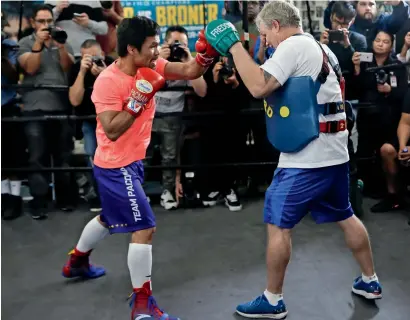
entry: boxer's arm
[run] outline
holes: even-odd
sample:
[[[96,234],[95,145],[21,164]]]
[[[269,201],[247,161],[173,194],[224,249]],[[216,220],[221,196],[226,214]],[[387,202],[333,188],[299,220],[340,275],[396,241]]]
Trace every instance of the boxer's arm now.
[[[115,141],[131,127],[136,118],[129,113],[125,111],[114,111],[108,110],[110,111],[105,111],[97,115],[103,128],[107,136],[111,141]]]
[[[230,52],[234,59],[236,69],[240,75],[245,85],[253,96],[256,98],[260,98],[265,97],[269,95],[274,91],[278,89],[281,85],[277,80],[277,79],[267,72],[261,69],[252,59],[249,55],[247,51],[243,48],[242,44],[238,42],[230,48]]]

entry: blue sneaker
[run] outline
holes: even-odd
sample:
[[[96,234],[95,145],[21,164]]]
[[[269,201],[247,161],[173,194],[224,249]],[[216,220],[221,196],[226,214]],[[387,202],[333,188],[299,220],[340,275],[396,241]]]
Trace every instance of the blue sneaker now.
[[[236,312],[240,315],[247,318],[260,318],[279,319],[283,319],[287,316],[288,312],[284,303],[283,300],[279,300],[278,304],[275,306],[271,305],[263,293],[262,295],[258,297],[254,300],[250,302],[242,304],[237,306]]]
[[[367,299],[381,299],[382,297],[382,288],[379,282],[377,281],[373,281],[369,283],[364,282],[362,278],[362,276],[358,277],[354,281],[352,288],[352,292],[356,294],[364,297]]]

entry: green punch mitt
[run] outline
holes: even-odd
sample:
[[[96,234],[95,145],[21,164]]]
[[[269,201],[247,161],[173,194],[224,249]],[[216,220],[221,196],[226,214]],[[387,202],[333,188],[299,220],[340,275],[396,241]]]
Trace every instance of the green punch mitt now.
[[[205,36],[210,45],[215,49],[222,55],[227,57],[229,50],[235,43],[240,42],[240,37],[236,29],[232,23],[226,20],[221,19],[212,21],[208,24],[205,30]]]

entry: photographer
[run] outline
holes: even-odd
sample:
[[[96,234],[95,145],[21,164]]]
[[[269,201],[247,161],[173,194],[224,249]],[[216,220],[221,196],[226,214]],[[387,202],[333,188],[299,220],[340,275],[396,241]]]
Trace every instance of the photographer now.
[[[82,58],[73,65],[69,77],[69,98],[70,102],[75,109],[75,114],[79,116],[96,116],[95,107],[91,99],[92,88],[96,79],[103,70],[114,61],[111,57],[105,57],[100,45],[96,40],[91,39],[85,41],[81,46],[81,54]],[[92,164],[97,145],[96,136],[96,119],[82,121],[82,130],[84,138],[84,146],[85,152],[90,160],[90,164]],[[90,207],[90,211],[95,212],[101,211],[101,206],[96,183],[91,172],[90,179],[92,183],[97,197],[89,200]]]
[[[375,206],[378,210],[373,209],[373,211],[382,212],[395,209],[396,210],[404,209],[406,205],[404,198],[404,189],[406,185],[403,186],[403,180],[399,178],[401,166],[399,164],[406,166],[410,166],[410,90],[408,90],[404,100],[401,117],[397,130],[397,136],[396,136],[382,146],[380,151],[382,159],[385,176],[387,183],[388,195],[380,202]]]
[[[19,43],[18,61],[24,72],[23,84],[30,85],[67,85],[67,77],[66,73],[71,67],[74,61],[71,48],[66,44],[66,33],[52,28],[54,22],[51,8],[43,5],[35,8],[31,22],[34,32],[30,35],[21,39]],[[25,124],[25,129],[29,153],[29,166],[37,168],[47,165],[50,148],[53,154],[54,165],[67,167],[72,147],[72,133],[68,121],[30,121]],[[66,115],[69,110],[66,93],[47,89],[30,89],[24,91],[22,96],[24,107],[23,116]],[[49,185],[47,177],[41,173],[37,172],[29,174],[29,183],[31,192],[34,198],[32,202],[32,218],[37,219],[45,218]],[[56,174],[56,188],[62,188],[58,198],[58,206],[63,210],[70,210],[72,204],[69,192],[70,178],[70,173]]]
[[[2,154],[1,158],[3,167],[10,168],[24,167],[25,151],[24,136],[22,132],[22,128],[19,122],[4,122],[1,126],[1,132]],[[6,175],[2,174],[1,188],[2,216],[3,219],[12,219],[16,218],[22,214],[22,200],[20,193],[21,182],[16,175]],[[2,85],[7,84],[16,84],[18,80],[18,74],[16,70],[18,46],[16,42],[8,38],[9,35],[4,32],[4,27],[7,26],[7,19],[2,11],[1,30],[2,30],[1,49],[1,79]],[[20,117],[20,109],[16,102],[16,91],[13,89],[2,88],[1,93],[1,117]]]
[[[371,157],[376,153],[378,154],[384,143],[389,143],[395,139],[398,125],[400,117],[403,98],[407,89],[407,76],[405,67],[386,70],[382,69],[375,72],[365,72],[368,67],[380,67],[391,64],[401,64],[392,54],[394,36],[382,31],[377,34],[376,38],[373,42],[373,58],[372,62],[363,62],[363,54],[356,52],[353,56],[352,60],[355,66],[355,84],[361,92],[360,101],[373,103],[371,107],[363,108],[359,109],[357,119],[358,139],[357,158],[364,158]],[[366,163],[359,164],[359,174],[364,181],[365,190],[373,188],[380,186],[379,181],[375,180],[378,170],[373,168]],[[400,206],[396,198],[393,203],[383,202],[374,206],[371,210],[375,212],[387,211]],[[377,193],[381,190],[373,189],[371,193]]]
[[[180,139],[182,127],[182,119],[178,116],[167,116],[154,119],[152,130],[159,138],[160,142],[160,149],[163,166],[176,165],[178,155],[180,148]],[[159,56],[170,61],[186,61],[193,59],[188,47],[188,35],[186,29],[180,26],[172,26],[167,29],[165,37],[165,42],[159,50]],[[156,108],[156,113],[164,113],[183,112],[185,103],[185,92],[181,91],[166,91],[162,92],[157,92],[155,96]],[[162,175],[162,182],[163,192],[161,196],[161,205],[167,210],[175,209],[178,205],[174,194],[175,186],[176,171],[174,170],[163,170]],[[192,86],[196,94],[201,97],[205,96],[208,89],[203,77],[190,81],[182,80],[166,81],[168,87]]]
[[[232,57],[228,58],[224,57],[205,73],[204,77],[208,85],[208,93],[203,101],[204,109],[211,111],[223,111],[225,114],[207,118],[201,122],[200,127],[201,152],[203,156],[201,160],[207,164],[230,163],[238,162],[243,151],[246,133],[241,122],[240,111],[248,106],[249,100],[249,94],[235,70]],[[234,167],[224,167],[206,169],[201,172],[201,189],[202,201],[205,206],[213,206],[222,198],[230,211],[240,211],[242,208],[235,186],[235,181],[239,179],[239,175],[238,170]]]
[[[376,1],[372,0],[365,0],[361,1],[352,1],[356,8],[357,15],[349,31],[354,31],[365,36],[367,41],[368,49],[371,50],[373,41],[379,31],[384,31],[393,34],[397,33],[409,17],[408,5],[407,5],[406,1],[383,1],[387,4],[391,5],[393,8],[393,13],[378,13]],[[331,15],[332,7],[340,1],[330,1],[324,13],[324,25],[327,29],[331,27]]]
[[[330,18],[331,20],[331,28],[323,31],[320,37],[320,42],[327,45],[336,56],[339,62],[342,72],[349,72],[346,81],[347,86],[346,91],[346,99],[352,99],[354,95],[354,88],[352,85],[351,76],[353,72],[354,66],[352,62],[352,57],[354,52],[363,52],[367,51],[367,47],[366,38],[362,35],[356,32],[348,30],[355,19],[356,11],[350,3],[346,1],[338,1],[333,5]]]

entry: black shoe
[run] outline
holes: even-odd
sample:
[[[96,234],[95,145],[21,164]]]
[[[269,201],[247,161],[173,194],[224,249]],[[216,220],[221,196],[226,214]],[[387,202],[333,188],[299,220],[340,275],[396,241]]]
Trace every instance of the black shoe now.
[[[220,192],[218,191],[213,191],[214,192],[210,192],[208,195],[203,198],[202,197],[202,202],[204,206],[208,207],[215,206],[217,203],[220,197]]]
[[[2,194],[2,218],[5,220],[12,220],[17,218],[22,215],[23,209],[23,202],[21,197],[20,196],[16,196],[9,194]]]
[[[48,218],[47,213],[47,206],[45,200],[41,197],[34,197],[32,201],[30,201],[31,212],[32,219],[37,220],[43,220]]]
[[[48,218],[48,216],[45,211],[46,210],[36,209],[32,209],[31,211],[31,215],[32,219],[37,220],[44,220]]]
[[[97,197],[90,199],[89,202],[90,211],[93,212],[101,212],[102,210],[100,199]]]
[[[371,212],[376,213],[395,211],[404,209],[405,205],[404,201],[397,195],[395,194],[388,194],[387,197],[386,197],[371,208]]]

